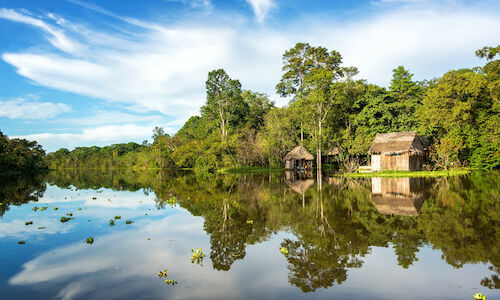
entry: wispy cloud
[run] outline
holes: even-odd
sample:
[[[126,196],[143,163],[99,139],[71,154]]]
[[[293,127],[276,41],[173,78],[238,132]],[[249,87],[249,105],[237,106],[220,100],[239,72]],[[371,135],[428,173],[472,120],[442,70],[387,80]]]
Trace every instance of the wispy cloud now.
[[[5,100],[0,100],[0,117],[4,117],[12,119],[45,119],[52,118],[60,114],[71,111],[71,108],[67,105],[63,103],[43,102],[39,101],[35,98],[31,97],[20,98]]]
[[[246,0],[252,7],[253,10],[256,18],[257,22],[262,23],[263,23],[271,8],[273,8],[275,5],[272,0]]]
[[[56,28],[39,19],[26,14],[18,12],[14,10],[10,9],[0,8],[0,18],[2,18],[17,22],[31,25],[36,27],[44,31],[47,35],[47,39],[53,46],[62,51],[75,54],[79,51],[81,51],[83,46],[77,42],[67,37],[63,32],[63,31]],[[60,18],[57,22],[61,22]],[[55,15],[51,15],[52,18]]]
[[[183,5],[188,5],[193,8],[201,8],[211,10],[213,7],[211,0],[166,0],[164,1],[175,2],[179,2],[185,4]]]

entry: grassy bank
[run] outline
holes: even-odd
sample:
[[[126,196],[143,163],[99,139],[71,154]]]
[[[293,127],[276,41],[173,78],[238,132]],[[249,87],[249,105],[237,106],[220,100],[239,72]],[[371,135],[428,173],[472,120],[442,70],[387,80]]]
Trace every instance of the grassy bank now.
[[[227,168],[219,169],[218,168],[217,173],[225,174],[232,173],[232,174],[239,173],[260,173],[279,172],[284,171],[284,168],[270,167],[236,167],[234,168]]]
[[[444,177],[461,175],[465,175],[470,173],[470,169],[460,169],[458,170],[451,170],[445,171],[447,170],[431,171],[387,171],[364,173],[344,173],[340,176],[351,177],[355,177],[353,178],[360,177]]]

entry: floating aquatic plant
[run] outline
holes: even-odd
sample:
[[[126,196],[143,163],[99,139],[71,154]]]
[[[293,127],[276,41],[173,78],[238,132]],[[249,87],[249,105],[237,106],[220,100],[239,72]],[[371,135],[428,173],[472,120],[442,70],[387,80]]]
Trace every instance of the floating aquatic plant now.
[[[288,249],[286,247],[282,247],[280,250],[280,251],[283,255],[287,255],[288,253]]]
[[[117,220],[121,219],[121,216],[114,216],[114,219]]]
[[[55,212],[56,211],[58,210],[58,207],[55,207],[53,208]]]
[[[114,218],[113,220],[112,218],[109,222],[110,227],[111,226],[114,226],[115,224]]]
[[[24,241],[19,241],[16,243],[21,244],[26,244],[26,242]]]
[[[60,219],[60,222],[63,223],[67,222],[75,218],[66,217],[62,216]]]
[[[246,223],[249,224],[253,224],[253,220],[247,220]]]
[[[168,276],[167,273],[167,269],[163,269],[165,270],[159,272],[158,275],[159,278],[166,278]],[[171,279],[166,279],[164,282],[167,284],[171,285],[175,285],[179,283],[175,280]]]
[[[167,277],[167,269],[163,269],[165,270],[159,272],[158,275],[160,278],[165,277]]]
[[[45,229],[47,227],[45,227],[41,226],[43,227],[38,227],[38,229]]]
[[[39,209],[36,205],[34,208],[33,206],[33,209],[31,210],[36,211]]]
[[[171,285],[175,285],[179,283],[175,280],[169,279],[168,279],[166,281],[165,279],[165,283]]]
[[[135,222],[131,220],[126,220],[125,224],[126,223],[127,224],[131,224]]]
[[[41,206],[40,211],[43,211],[47,209],[49,207],[42,207]]]
[[[25,225],[32,225],[33,223],[33,221],[29,221],[25,222]]]
[[[73,215],[73,213],[68,213],[65,215],[72,217]]]
[[[91,244],[93,244],[94,241],[93,237],[90,237],[86,239],[86,243]]]
[[[93,197],[92,200],[97,200],[97,197]]]
[[[81,208],[76,209],[80,211],[83,209]]]
[[[202,248],[201,248],[194,250],[195,249],[191,249],[192,253],[191,261],[192,263],[196,262],[198,264],[202,263],[204,255],[202,251]]]
[[[174,196],[170,196],[169,199],[166,200],[166,203],[171,207],[175,207],[177,203],[178,202],[176,197]]]

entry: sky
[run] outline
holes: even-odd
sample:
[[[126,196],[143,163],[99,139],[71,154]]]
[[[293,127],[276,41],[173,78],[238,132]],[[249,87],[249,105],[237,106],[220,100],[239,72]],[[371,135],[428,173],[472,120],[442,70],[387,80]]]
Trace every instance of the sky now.
[[[244,89],[265,93],[280,107],[289,101],[275,94],[275,85],[280,81],[283,53],[300,41],[338,51],[342,54],[344,66],[356,66],[360,71],[358,78],[383,86],[389,86],[393,68],[401,65],[410,70],[416,80],[430,79],[441,76],[448,70],[480,66],[485,63],[473,54],[478,48],[497,45],[500,41],[500,0],[352,0],[348,1],[288,0],[101,0],[0,0],[0,130],[9,137],[36,140],[49,152],[64,148],[95,145],[102,146],[117,143],[151,141],[152,131],[155,126],[163,127],[167,133],[174,134],[190,116],[197,115],[206,98],[205,83],[209,71],[222,68],[234,79],[239,79]]]

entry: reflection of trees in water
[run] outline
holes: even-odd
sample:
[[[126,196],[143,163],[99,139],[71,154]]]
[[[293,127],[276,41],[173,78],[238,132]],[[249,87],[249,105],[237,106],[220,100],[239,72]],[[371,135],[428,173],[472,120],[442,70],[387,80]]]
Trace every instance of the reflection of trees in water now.
[[[425,201],[417,210],[419,214],[410,216],[379,213],[372,200],[372,189],[371,180],[334,177],[324,178],[321,191],[314,185],[287,182],[281,174],[253,175],[213,175],[198,177],[191,173],[176,175],[165,173],[128,173],[104,174],[96,175],[57,174],[49,176],[49,180],[64,188],[72,184],[78,188],[94,188],[105,187],[119,189],[154,191],[157,197],[157,207],[162,208],[169,197],[175,195],[180,205],[194,215],[204,217],[204,229],[210,237],[212,266],[219,270],[228,270],[237,259],[244,259],[246,246],[264,241],[274,232],[285,230],[292,232],[297,238],[283,241],[283,246],[289,248],[288,263],[290,282],[306,292],[344,282],[348,276],[347,268],[362,267],[362,257],[369,252],[372,246],[386,247],[392,243],[399,265],[407,269],[416,261],[419,248],[428,243],[443,252],[443,259],[449,264],[457,268],[469,263],[491,263],[492,275],[482,281],[483,286],[498,288],[498,274],[500,262],[498,245],[500,216],[499,173],[475,173],[466,177],[436,178],[425,182]],[[294,186],[305,186],[297,192]]]
[[[35,202],[39,200],[39,198],[43,197],[46,187],[44,174],[33,174],[29,175],[18,175],[0,176],[0,217],[2,217],[9,208],[10,205],[18,206],[30,202]]]

